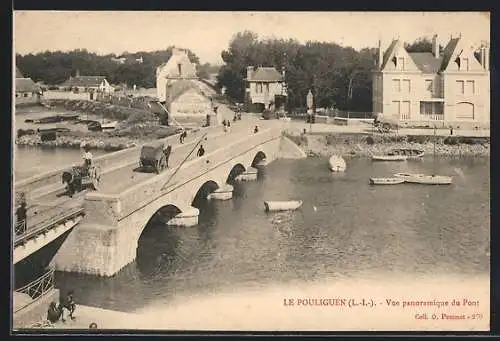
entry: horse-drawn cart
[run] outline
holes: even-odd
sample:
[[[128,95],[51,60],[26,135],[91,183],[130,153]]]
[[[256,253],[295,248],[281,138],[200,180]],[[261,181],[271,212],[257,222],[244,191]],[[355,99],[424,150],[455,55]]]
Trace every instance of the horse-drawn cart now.
[[[93,190],[98,190],[100,182],[101,174],[101,169],[97,166],[92,165],[88,167],[82,166],[73,166],[71,170],[63,172],[62,178],[62,182],[66,184],[68,192],[71,197],[74,193],[79,192],[89,187],[95,189]]]
[[[167,155],[165,155],[164,147],[164,143],[159,143],[155,144],[144,145],[141,150],[141,153],[139,163],[140,168],[152,168],[158,174],[167,167]]]

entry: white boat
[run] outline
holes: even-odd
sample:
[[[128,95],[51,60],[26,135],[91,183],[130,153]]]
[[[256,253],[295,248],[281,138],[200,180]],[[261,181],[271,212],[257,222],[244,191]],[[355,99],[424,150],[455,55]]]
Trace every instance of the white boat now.
[[[301,207],[301,206],[303,202],[302,200],[294,200],[290,201],[266,201],[264,202],[265,208],[267,212],[278,211],[286,211],[295,210]]]
[[[406,161],[407,159],[407,157],[403,155],[396,155],[388,154],[386,155],[373,155],[372,158],[373,161]]]
[[[370,178],[370,184],[375,185],[391,185],[400,184],[405,182],[405,179],[400,177],[393,177],[391,178]]]
[[[411,174],[413,173],[397,173],[393,175],[399,178],[404,179],[404,182],[421,184],[436,185],[448,185],[452,183],[452,177],[439,175]]]
[[[111,129],[115,129],[117,124],[118,124],[118,121],[109,121],[101,123],[101,128],[102,130]]]
[[[334,155],[330,157],[329,162],[329,169],[333,172],[344,172],[346,169],[346,163],[344,159],[340,156],[338,155]]]

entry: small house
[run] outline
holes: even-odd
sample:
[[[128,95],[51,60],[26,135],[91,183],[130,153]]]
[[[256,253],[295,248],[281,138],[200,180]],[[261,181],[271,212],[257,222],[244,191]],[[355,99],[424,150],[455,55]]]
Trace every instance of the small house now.
[[[16,106],[26,104],[36,104],[41,102],[42,91],[40,87],[30,78],[24,78],[20,70],[16,67],[15,92],[15,102]]]
[[[193,81],[186,80],[180,80],[173,83],[166,88],[166,106],[169,112],[172,117],[196,117],[205,118],[207,114],[212,114],[212,102]]]
[[[284,106],[284,99],[286,96],[286,90],[284,82],[284,71],[281,73],[277,71],[274,67],[261,67],[247,66],[246,89],[246,101],[253,106],[256,111],[269,110],[275,110]]]
[[[114,89],[107,80],[105,76],[80,76],[78,71],[76,77],[70,77],[62,86],[74,92],[81,92],[100,93],[109,94],[114,92]],[[90,99],[94,99],[92,95]]]

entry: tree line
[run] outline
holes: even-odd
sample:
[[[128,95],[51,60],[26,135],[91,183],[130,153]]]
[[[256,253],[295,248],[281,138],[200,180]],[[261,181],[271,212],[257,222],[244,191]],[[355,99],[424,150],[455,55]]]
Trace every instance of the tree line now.
[[[111,84],[126,84],[130,87],[134,85],[138,87],[151,88],[156,86],[156,68],[163,63],[167,62],[172,54],[172,46],[164,50],[149,52],[142,51],[133,53],[126,52],[118,56],[113,54],[101,55],[90,52],[85,49],[80,49],[67,52],[58,51],[52,52],[48,51],[35,54],[28,54],[24,55],[16,54],[16,64],[25,77],[29,77],[36,82],[41,81],[48,85],[58,85],[75,75],[78,70],[82,76],[105,76]],[[214,72],[214,66],[207,63],[201,65],[198,56],[190,50],[187,50],[190,60],[197,65],[198,75],[202,78],[208,78],[209,73]],[[126,58],[123,64],[116,61],[117,57]],[[136,60],[142,58],[142,63]]]
[[[221,53],[224,64],[219,72],[218,79],[219,87],[226,87],[226,94],[234,100],[240,102],[244,101],[246,70],[247,66],[275,66],[279,72],[285,68],[285,81],[288,87],[289,108],[306,108],[306,95],[310,89],[315,97],[315,107],[330,108],[334,107],[343,110],[372,112],[372,78],[371,73],[376,65],[378,53],[377,48],[365,48],[357,51],[351,47],[343,47],[335,43],[317,42],[310,41],[303,44],[293,39],[260,39],[256,33],[249,31],[244,31],[236,34],[229,43],[229,47]],[[412,52],[431,52],[432,42],[425,37],[405,46]],[[350,82],[352,91],[348,91]]]

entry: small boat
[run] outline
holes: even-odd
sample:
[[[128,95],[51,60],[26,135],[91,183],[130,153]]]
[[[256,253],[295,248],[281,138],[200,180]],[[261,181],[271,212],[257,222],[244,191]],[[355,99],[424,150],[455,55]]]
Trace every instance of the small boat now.
[[[372,157],[372,161],[406,161],[407,159],[407,157],[403,155],[394,155],[390,153],[386,155],[373,155]]]
[[[439,175],[411,174],[413,173],[397,173],[393,176],[403,179],[405,182],[412,183],[422,184],[435,185],[448,185],[452,183],[452,177]]]
[[[67,114],[62,114],[58,116],[62,121],[66,121],[77,120],[79,118],[79,114],[73,114],[69,113]]]
[[[423,150],[417,149],[413,149],[401,148],[399,149],[394,149],[390,151],[389,155],[399,155],[406,156],[407,159],[418,159],[422,158],[425,154]]]
[[[101,123],[101,129],[104,130],[115,129],[117,124],[118,124],[118,121],[109,121]]]
[[[370,178],[370,184],[375,185],[391,185],[400,184],[405,182],[405,179],[400,177],[393,177],[391,178]]]
[[[264,202],[265,208],[267,212],[278,211],[286,211],[295,210],[302,206],[303,201],[301,200],[293,200],[291,201],[266,201]]]
[[[344,159],[340,156],[338,155],[334,155],[330,157],[329,162],[329,169],[333,172],[344,172],[346,169],[346,163]]]

